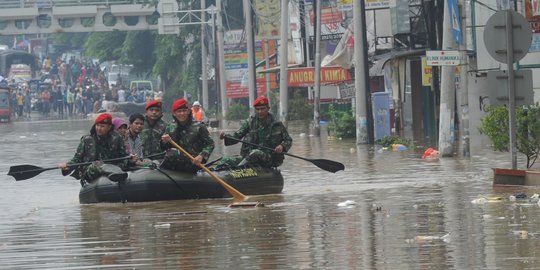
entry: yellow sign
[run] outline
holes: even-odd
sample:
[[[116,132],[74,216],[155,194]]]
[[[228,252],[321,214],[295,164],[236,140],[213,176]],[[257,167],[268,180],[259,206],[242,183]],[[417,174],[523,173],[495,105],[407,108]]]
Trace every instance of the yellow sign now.
[[[432,84],[432,67],[427,65],[427,62],[426,57],[422,57],[421,59],[422,77],[422,85],[425,86],[431,86]]]
[[[243,169],[231,170],[230,173],[233,177],[237,179],[240,178],[254,177],[257,176],[257,172],[252,168],[245,168],[247,169]]]

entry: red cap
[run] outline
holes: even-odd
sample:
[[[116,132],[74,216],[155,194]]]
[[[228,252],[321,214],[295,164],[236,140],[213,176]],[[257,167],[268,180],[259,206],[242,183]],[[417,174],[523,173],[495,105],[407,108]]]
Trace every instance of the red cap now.
[[[147,110],[152,107],[157,107],[162,108],[162,102],[158,100],[152,100],[148,101],[145,107],[145,110]]]
[[[254,107],[259,106],[267,106],[269,105],[269,101],[267,97],[262,96],[260,97],[259,97],[254,101],[253,105]]]
[[[187,108],[188,103],[187,100],[183,99],[179,99],[175,101],[172,106],[172,110],[173,112],[181,108]]]
[[[101,123],[108,124],[112,124],[112,115],[108,113],[102,113],[96,118],[95,123],[96,124]]]

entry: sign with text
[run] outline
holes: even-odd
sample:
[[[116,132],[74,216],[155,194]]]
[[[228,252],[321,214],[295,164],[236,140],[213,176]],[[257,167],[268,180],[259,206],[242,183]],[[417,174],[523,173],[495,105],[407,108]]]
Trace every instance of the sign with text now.
[[[354,98],[355,96],[355,88],[356,90],[354,83],[345,83],[339,85],[340,98],[344,99],[347,98]]]
[[[422,85],[425,86],[431,86],[432,84],[432,67],[427,65],[427,62],[426,57],[422,57],[421,59],[422,77]]]
[[[534,33],[540,33],[540,0],[526,0],[525,3],[525,16],[530,25],[531,28]]]
[[[461,52],[457,51],[445,50],[447,51],[426,51],[426,61],[428,66],[455,66],[460,64],[460,60],[461,58],[460,53]]]
[[[315,68],[311,67],[312,68],[293,68],[288,70],[288,87],[310,87],[314,86],[315,82]],[[321,85],[338,85],[347,82],[352,81],[352,76],[348,70],[340,67],[321,67]]]

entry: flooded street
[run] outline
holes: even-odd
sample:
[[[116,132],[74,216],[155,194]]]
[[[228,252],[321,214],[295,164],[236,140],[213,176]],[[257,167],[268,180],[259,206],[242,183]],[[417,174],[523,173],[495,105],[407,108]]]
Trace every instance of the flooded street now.
[[[114,204],[80,205],[78,201],[79,181],[62,176],[58,170],[46,171],[31,179],[18,181],[6,175],[10,166],[24,164],[52,167],[72,157],[80,137],[89,131],[91,124],[89,120],[67,121],[28,121],[0,125],[0,178],[2,185],[0,192],[0,269],[7,269],[208,269],[213,268],[238,269],[539,269],[540,252],[536,249],[540,234],[540,208],[536,202],[524,199],[513,202],[508,200],[508,196],[523,190],[529,197],[540,190],[533,189],[493,191],[492,187],[493,167],[510,165],[509,154],[485,150],[469,159],[447,158],[436,161],[421,160],[423,149],[395,152],[363,145],[358,146],[351,140],[328,139],[324,130],[321,137],[309,137],[305,125],[291,124],[289,128],[294,141],[291,153],[302,157],[330,159],[344,163],[346,169],[335,174],[324,171],[303,160],[287,157],[281,169],[285,180],[283,194],[251,197],[251,201],[261,201],[267,206],[259,208],[229,208],[230,199]],[[217,143],[212,159],[222,155],[239,153],[237,146],[224,149],[217,130],[211,133]],[[495,202],[471,203],[480,196],[504,198]]]

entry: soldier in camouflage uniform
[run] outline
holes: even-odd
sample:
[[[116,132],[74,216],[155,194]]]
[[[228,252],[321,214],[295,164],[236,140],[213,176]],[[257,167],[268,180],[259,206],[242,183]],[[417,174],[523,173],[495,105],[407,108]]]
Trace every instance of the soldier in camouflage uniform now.
[[[196,121],[193,119],[191,110],[188,103],[185,99],[179,99],[174,102],[172,107],[174,122],[168,125],[165,133],[162,137],[163,145],[163,149],[168,149],[164,160],[160,167],[164,168],[188,172],[196,172],[199,168],[198,166],[206,162],[211,154],[215,145],[204,123]],[[175,148],[169,149],[172,147],[170,143],[171,139],[194,157],[193,161]]]
[[[68,175],[74,170],[72,176],[80,180],[83,186],[85,182],[89,182],[102,175],[108,175],[111,180],[116,181],[124,180],[128,175],[121,169],[126,169],[130,163],[134,163],[138,158],[134,155],[131,157],[110,164],[103,164],[102,160],[105,160],[126,157],[128,156],[125,148],[123,140],[117,133],[113,131],[112,124],[112,116],[107,113],[103,113],[96,118],[95,123],[91,129],[90,134],[82,137],[74,157],[70,161],[57,165],[62,170],[64,175]],[[93,162],[91,165],[81,166],[74,168],[69,166],[69,164],[79,163]]]
[[[142,143],[143,151],[144,158],[149,157],[151,155],[156,154],[161,152],[161,137],[164,133],[167,125],[163,119],[162,121],[162,102],[155,100],[150,100],[145,107],[146,112],[143,131],[139,135]]]
[[[255,100],[253,105],[256,111],[256,116],[252,116],[246,121],[242,125],[239,130],[231,136],[237,139],[245,139],[246,141],[273,149],[272,151],[255,147],[244,143],[241,148],[241,157],[226,157],[221,160],[219,164],[236,165],[240,166],[249,164],[254,165],[277,167],[283,163],[284,157],[283,153],[288,151],[292,145],[292,139],[289,135],[287,130],[282,122],[278,121],[269,111],[269,100],[265,97],[260,97]],[[238,141],[227,140],[223,131],[220,135],[220,139],[225,139],[225,146],[236,144]]]

